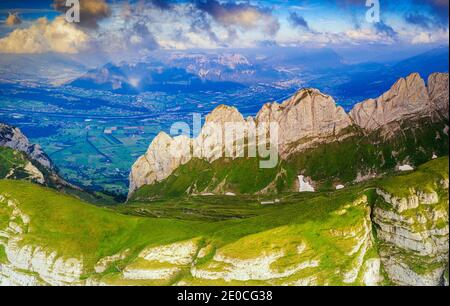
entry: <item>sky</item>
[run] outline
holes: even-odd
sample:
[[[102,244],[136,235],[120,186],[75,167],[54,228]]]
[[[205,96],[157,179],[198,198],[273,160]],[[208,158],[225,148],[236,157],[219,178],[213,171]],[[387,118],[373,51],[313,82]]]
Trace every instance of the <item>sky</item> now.
[[[449,28],[448,23],[449,0],[406,0],[402,1],[382,0],[320,0],[305,0],[291,1],[285,0],[265,1],[207,0],[185,1],[152,0],[140,1],[79,0],[81,6],[80,23],[69,23],[66,19],[66,0],[1,0],[0,5],[0,53],[25,54],[59,53],[72,54],[87,52],[145,55],[155,50],[175,50],[241,48],[254,48],[262,46],[359,48],[367,50],[381,46],[401,46],[405,48],[418,48],[435,45],[448,45]],[[379,14],[368,14],[376,11],[379,6]]]

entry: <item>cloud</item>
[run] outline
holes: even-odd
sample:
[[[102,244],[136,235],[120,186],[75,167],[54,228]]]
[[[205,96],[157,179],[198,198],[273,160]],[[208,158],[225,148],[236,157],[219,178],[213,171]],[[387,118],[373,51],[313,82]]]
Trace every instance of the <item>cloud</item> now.
[[[246,30],[261,28],[266,34],[275,35],[280,28],[280,23],[272,14],[271,10],[247,3],[236,3],[230,2],[222,3],[216,0],[205,0],[196,2],[196,7],[200,10],[205,12],[211,16],[216,22],[226,27],[237,27]]]
[[[412,0],[415,4],[428,7],[436,13],[442,16],[447,16],[447,20],[448,19],[448,15],[449,1],[447,0]]]
[[[294,12],[292,13],[291,13],[289,17],[289,21],[294,27],[298,27],[303,29],[309,31],[311,30],[307,21],[300,15]]]
[[[61,15],[51,22],[46,18],[41,18],[34,22],[29,28],[21,29],[16,29],[4,38],[0,39],[0,53],[33,54],[50,52],[67,53],[76,53],[85,48],[89,40],[87,34],[77,28],[72,24],[67,23]]]
[[[138,22],[133,25],[130,35],[128,35],[130,38],[130,42],[133,46],[134,49],[136,47],[145,48],[149,50],[157,49],[159,46],[152,33],[149,31],[147,26],[142,22]]]
[[[17,14],[13,13],[9,13],[9,15],[5,22],[6,25],[8,26],[12,26],[17,25],[22,23],[21,19],[19,18]]]
[[[384,36],[389,37],[395,40],[398,38],[398,33],[389,25],[382,21],[374,24],[374,28],[375,28],[377,34],[386,35]]]
[[[398,40],[398,33],[394,31],[391,27],[383,23],[380,23],[372,28],[363,28],[350,30],[346,32],[344,36],[348,43],[355,44],[365,43],[374,44],[392,44]],[[344,42],[341,38],[340,43]]]
[[[428,29],[435,27],[442,29],[448,28],[449,18],[449,0],[413,0],[413,3],[420,7],[413,12],[405,14],[405,21],[411,24],[419,26],[423,28]]]
[[[429,17],[419,13],[409,13],[404,16],[405,20],[407,23],[415,25],[425,29],[429,29],[432,28],[436,21]]]
[[[446,42],[448,45],[449,34],[448,29],[446,30],[439,30],[435,31],[427,32],[422,31],[414,34],[411,38],[411,43],[414,44],[429,44]]]
[[[173,8],[170,0],[150,0],[149,2],[154,6],[158,8],[164,10]]]
[[[109,6],[105,0],[80,0],[80,21],[79,25],[83,27],[90,28],[97,28],[99,21],[108,17],[111,16],[111,10]],[[66,0],[53,0],[53,7],[60,12],[65,13],[71,8],[66,6]]]

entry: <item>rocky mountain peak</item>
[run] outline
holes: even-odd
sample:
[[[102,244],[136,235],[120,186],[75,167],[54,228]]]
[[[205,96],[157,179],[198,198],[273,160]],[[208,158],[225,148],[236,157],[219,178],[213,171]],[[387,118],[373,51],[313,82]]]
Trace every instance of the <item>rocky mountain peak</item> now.
[[[223,124],[227,122],[244,122],[245,120],[242,114],[235,107],[224,105],[220,105],[214,109],[211,113],[207,115],[205,119],[205,123],[213,123],[211,122]]]
[[[389,90],[379,97],[375,99],[369,99],[358,104],[354,107],[350,113],[351,117],[356,124],[364,129],[371,131],[387,126],[390,123],[406,119],[413,116],[416,117],[429,116],[433,109],[428,90],[423,79],[417,73],[413,73],[406,78],[399,79]],[[437,96],[444,86],[439,81],[439,85],[433,85],[436,89],[433,95]],[[432,83],[438,80],[445,79],[441,77],[432,77]]]
[[[44,152],[39,145],[30,143],[27,137],[17,128],[4,124],[0,123],[0,147],[5,147],[24,154],[27,162],[22,169],[29,174],[29,179],[40,184],[44,184],[48,186],[52,186],[57,188],[68,187],[73,189],[81,190],[77,187],[72,185],[64,180],[58,175],[57,170],[48,156]],[[14,164],[11,168],[11,177],[13,177],[16,170],[21,168],[19,164]]]
[[[324,94],[319,90],[314,88],[304,88],[300,90],[294,95],[294,96],[287,100],[283,102],[282,106],[286,107],[290,106],[294,106],[300,103],[305,103],[306,99],[311,99],[312,101],[316,101],[316,97],[328,99],[327,98],[333,99],[329,96]]]
[[[245,119],[235,107],[220,105],[207,116],[201,132],[197,138],[191,139],[183,136],[172,138],[164,133],[160,133],[151,144],[147,153],[138,160],[133,167],[130,177],[130,193],[143,185],[161,181],[170,176],[177,167],[186,163],[194,156],[212,162],[222,157],[227,143],[224,135],[225,123],[230,122],[243,123],[243,128],[257,127],[268,129],[266,123],[278,123],[278,152],[282,159],[286,160],[292,155],[326,143],[337,142],[355,135],[355,130],[348,127],[356,126],[369,131],[388,128],[392,122],[428,117],[433,118],[433,114],[445,113],[448,117],[448,74],[432,74],[428,81],[428,88],[419,74],[415,73],[397,81],[386,93],[375,99],[369,99],[356,105],[348,115],[342,107],[338,106],[332,97],[322,93],[318,89],[305,88],[300,90],[292,97],[281,103],[266,103],[254,118],[250,117]],[[217,123],[218,127],[208,123]]]
[[[163,147],[169,145],[173,140],[173,138],[166,133],[162,131],[153,139],[153,140],[148,149],[150,151],[157,147]]]
[[[415,104],[423,104],[428,102],[428,96],[426,87],[425,82],[418,73],[413,73],[407,77],[399,79],[391,88],[391,89],[382,95],[383,101],[389,101],[392,99],[397,99],[398,102],[403,102],[404,106],[408,105],[404,102],[409,102],[410,105]]]
[[[342,107],[337,106],[333,98],[320,92],[318,89],[306,88],[299,91],[291,98],[285,101],[281,104],[276,103],[264,105],[256,117],[258,123],[265,122],[277,122],[279,125],[279,136],[281,149],[280,154],[285,157],[299,150],[312,146],[318,142],[324,141],[325,137],[336,136],[339,132],[352,124],[350,119]],[[302,139],[310,139],[310,141],[303,141],[301,146],[297,145],[291,146]]]

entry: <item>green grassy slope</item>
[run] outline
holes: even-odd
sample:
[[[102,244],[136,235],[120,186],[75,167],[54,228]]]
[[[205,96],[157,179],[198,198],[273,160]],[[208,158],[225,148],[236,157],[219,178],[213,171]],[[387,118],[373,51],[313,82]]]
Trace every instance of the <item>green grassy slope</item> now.
[[[20,179],[22,178],[26,178],[30,175],[23,169],[28,162],[28,158],[23,153],[4,147],[0,147],[0,178],[5,178],[12,173],[12,177]]]
[[[88,266],[92,266],[100,257],[128,248],[137,250],[153,243],[167,243],[194,235],[189,229],[196,224],[171,220],[157,219],[151,220],[143,218],[129,217],[107,209],[96,207],[71,196],[62,194],[54,190],[45,188],[22,181],[2,180],[0,184],[0,193],[19,202],[20,208],[24,213],[30,216],[31,221],[29,233],[23,236],[22,244],[43,245],[68,257],[81,256],[85,259]]]
[[[150,203],[133,202],[113,209],[96,207],[69,196],[27,182],[2,180],[0,184],[0,194],[15,201],[22,212],[31,218],[27,231],[21,235],[20,245],[41,246],[65,258],[83,258],[85,276],[107,283],[122,284],[170,284],[182,282],[188,284],[293,284],[313,276],[315,284],[361,284],[364,272],[363,267],[358,271],[355,279],[348,283],[343,283],[343,276],[357,265],[362,255],[363,262],[377,257],[377,245],[368,244],[363,254],[361,248],[352,253],[356,245],[363,240],[371,205],[377,203],[374,187],[382,186],[389,190],[400,193],[411,186],[425,186],[448,176],[448,158],[440,158],[422,166],[415,172],[365,183],[338,191],[309,194],[288,193],[277,196],[195,197],[168,199]],[[146,269],[152,271],[166,264],[145,260],[138,255],[145,249],[181,241],[191,241],[207,253],[203,256],[193,256],[198,275],[189,270],[190,265],[181,267],[175,276],[167,279],[160,279],[157,283],[127,278],[124,273],[127,269]],[[230,269],[243,269],[238,262],[281,253],[270,264],[271,273],[285,273],[283,277],[254,281],[237,280],[228,274]],[[94,266],[100,259],[117,254],[126,250],[128,254],[104,272],[98,274],[94,272]],[[8,225],[11,213],[5,205],[0,204],[0,230]],[[317,265],[292,272],[296,264],[312,261]],[[221,261],[222,256],[238,261],[237,265]],[[280,200],[277,204],[261,205],[261,201]],[[204,273],[213,273],[214,277],[204,278]]]
[[[111,196],[98,192],[95,193],[84,191],[68,184],[58,177],[57,173],[44,167],[38,163],[30,159],[25,153],[5,147],[0,147],[0,179],[8,179],[36,181],[25,168],[26,165],[30,163],[41,172],[44,178],[44,185],[48,187],[53,188],[65,193],[95,204],[117,204],[117,201]]]

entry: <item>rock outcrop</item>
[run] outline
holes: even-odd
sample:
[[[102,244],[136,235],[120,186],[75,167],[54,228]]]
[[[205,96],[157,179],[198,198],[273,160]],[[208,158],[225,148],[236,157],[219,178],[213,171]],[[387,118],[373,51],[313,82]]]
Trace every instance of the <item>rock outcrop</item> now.
[[[350,116],[356,124],[366,130],[371,131],[377,130],[386,126],[390,123],[408,119],[412,117],[416,118],[425,117],[432,117],[443,112],[448,113],[448,74],[438,73],[430,75],[427,88],[424,81],[419,74],[415,73],[407,77],[401,79],[394,84],[391,89],[376,99],[369,99],[358,104],[350,111]]]
[[[27,138],[19,129],[0,123],[0,146],[4,147],[8,147],[14,150],[22,152],[28,155],[32,159],[40,164],[44,167],[49,169],[53,169],[52,163],[46,154],[44,153],[39,145],[31,144]]]
[[[333,137],[338,135],[346,128],[351,126],[352,122],[342,107],[337,106],[333,98],[320,92],[318,89],[305,89],[300,91],[291,98],[281,104],[275,103],[271,103],[264,105],[257,115],[255,120],[258,124],[262,122],[277,122],[279,125],[279,133],[280,155],[285,158],[294,153],[327,141],[329,137]]]
[[[192,158],[190,152],[192,143],[191,139],[184,136],[181,136],[173,138],[162,131],[152,142],[147,152],[136,161],[132,168],[130,176],[130,190],[131,192],[144,185],[152,184],[161,181],[166,178],[176,169],[181,165],[189,161]]]
[[[162,181],[172,174],[175,169],[189,161],[194,157],[213,162],[225,156],[234,158],[242,156],[248,143],[244,139],[248,140],[250,134],[257,135],[260,142],[263,135],[270,134],[270,124],[275,123],[278,127],[278,153],[283,159],[294,153],[321,143],[335,141],[349,136],[352,134],[341,132],[352,124],[351,120],[342,108],[338,106],[332,98],[315,89],[303,89],[290,99],[281,104],[275,103],[264,105],[255,118],[250,117],[245,119],[236,108],[224,105],[220,105],[207,116],[201,131],[194,140],[183,136],[173,138],[162,132],[154,139],[145,155],[139,158],[132,168],[130,175],[130,194],[142,186]],[[230,130],[229,124],[239,131],[234,137],[228,138],[226,132]],[[264,137],[266,143],[270,140]]]
[[[237,285],[333,286],[352,285],[448,285],[448,259],[449,249],[448,156],[424,164],[413,172],[381,179],[373,182],[372,186],[364,184],[340,191],[307,196],[281,195],[279,199],[261,204],[274,204],[257,213],[252,202],[259,201],[259,197],[235,198],[245,206],[234,205],[222,198],[179,199],[175,207],[166,207],[163,215],[160,208],[136,203],[126,210],[124,215],[115,210],[88,205],[26,182],[0,181],[0,285]],[[79,222],[79,215],[90,222]],[[231,211],[231,215],[224,217],[224,211]],[[125,239],[137,235],[139,239]],[[195,204],[198,199],[203,208]],[[97,248],[91,246],[102,246],[102,252]],[[137,218],[133,215],[149,216]],[[154,212],[146,215],[145,210]]]
[[[36,183],[59,189],[66,187],[73,189],[80,190],[79,188],[67,182],[58,175],[56,168],[50,159],[41,148],[40,145],[32,144],[24,134],[17,128],[1,123],[0,124],[0,147],[11,149],[18,163],[13,165],[6,176],[0,178],[13,179],[23,179],[30,180]]]
[[[439,192],[433,191],[427,193],[410,188],[410,196],[404,197],[395,196],[379,189],[377,190],[380,204],[375,207],[373,213],[373,221],[377,228],[377,235],[379,242],[380,257],[386,272],[393,282],[400,285],[421,286],[437,286],[443,284],[444,273],[448,263],[449,248],[448,201],[448,186],[443,182],[435,182],[435,187]]]
[[[448,119],[449,109],[449,73],[436,73],[429,76],[428,83],[428,92],[431,104],[432,109],[434,110],[437,115],[442,116]]]

